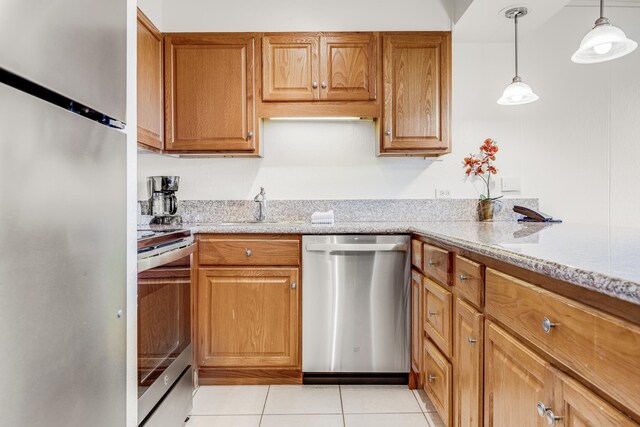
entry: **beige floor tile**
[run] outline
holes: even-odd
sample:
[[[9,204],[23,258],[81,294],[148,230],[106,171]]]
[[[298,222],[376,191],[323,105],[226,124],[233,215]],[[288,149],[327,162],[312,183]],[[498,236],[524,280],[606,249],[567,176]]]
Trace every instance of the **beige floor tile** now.
[[[335,386],[290,385],[276,385],[270,387],[264,413],[267,414],[341,414],[342,410],[339,387]]]
[[[225,416],[216,415],[214,416],[192,416],[189,421],[184,427],[259,427],[261,416],[257,415],[245,416],[247,415]]]
[[[432,402],[423,389],[415,389],[417,390],[412,390],[419,404],[422,411],[425,412],[437,412]]]
[[[414,414],[345,414],[345,426],[348,427],[429,427],[423,413],[418,413]]]
[[[200,386],[193,399],[193,404],[192,415],[258,415],[262,414],[269,386]]]
[[[342,401],[345,414],[362,413],[413,413],[422,412],[414,395],[406,386],[341,386]]]
[[[344,427],[342,415],[331,415],[323,414],[319,415],[264,415],[261,422],[260,427]]]

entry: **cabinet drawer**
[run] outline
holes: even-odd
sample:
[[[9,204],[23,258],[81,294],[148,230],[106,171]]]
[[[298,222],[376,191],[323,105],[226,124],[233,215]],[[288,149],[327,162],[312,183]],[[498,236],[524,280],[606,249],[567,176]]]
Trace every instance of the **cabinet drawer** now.
[[[433,341],[444,353],[447,357],[451,357],[452,353],[452,294],[441,286],[427,278],[423,279],[424,286],[423,291],[424,309],[423,313],[424,323],[424,329],[427,334]]]
[[[499,272],[487,268],[486,285],[486,312],[494,317],[589,382],[637,414],[640,414],[640,401],[637,397],[640,378],[640,327],[621,320]]]
[[[458,291],[458,295],[470,302],[478,308],[482,307],[484,292],[484,266],[461,256],[457,255],[455,265],[454,283]]]
[[[241,266],[245,265],[260,266],[299,266],[300,242],[296,239],[274,239],[219,237],[212,236],[201,238],[199,245],[199,265],[228,265]]]
[[[451,254],[447,251],[428,244],[423,244],[423,271],[426,275],[443,284],[451,285],[450,277],[452,271],[451,264]]]
[[[412,254],[412,265],[417,268],[421,270],[422,270],[422,248],[423,244],[421,241],[417,240],[413,239],[415,240],[412,240],[411,248]]]
[[[451,399],[452,369],[451,365],[438,349],[428,340],[425,341],[423,361],[424,361],[424,389],[446,426],[451,425],[450,417],[451,415]]]

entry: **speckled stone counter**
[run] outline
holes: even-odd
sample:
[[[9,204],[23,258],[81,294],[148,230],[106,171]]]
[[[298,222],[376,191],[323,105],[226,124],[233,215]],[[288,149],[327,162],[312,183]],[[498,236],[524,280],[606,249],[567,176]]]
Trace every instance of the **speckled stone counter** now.
[[[519,223],[512,221],[501,221],[491,223],[469,222],[344,222],[329,226],[305,224],[296,224],[291,226],[271,225],[254,225],[226,226],[214,224],[186,224],[196,233],[267,233],[316,234],[391,234],[418,233],[438,241],[465,249],[620,299],[640,305],[640,229],[570,224],[551,224]]]

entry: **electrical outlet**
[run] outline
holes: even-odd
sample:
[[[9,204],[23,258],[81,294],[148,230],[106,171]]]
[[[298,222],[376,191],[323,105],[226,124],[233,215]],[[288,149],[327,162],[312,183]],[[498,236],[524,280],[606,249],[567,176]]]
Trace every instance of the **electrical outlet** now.
[[[436,199],[450,199],[451,197],[451,193],[450,189],[446,188],[437,188],[435,191],[436,195]]]

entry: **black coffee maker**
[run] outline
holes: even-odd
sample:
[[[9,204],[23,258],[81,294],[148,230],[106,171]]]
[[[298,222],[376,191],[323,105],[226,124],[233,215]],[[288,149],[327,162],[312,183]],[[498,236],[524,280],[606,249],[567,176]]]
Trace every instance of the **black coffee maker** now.
[[[182,223],[182,218],[177,214],[177,199],[175,194],[178,189],[180,176],[153,176],[147,178],[147,186],[149,194],[149,206],[150,214],[154,217],[151,222],[155,224],[170,225],[177,225]]]

